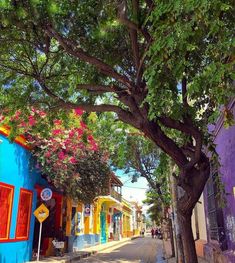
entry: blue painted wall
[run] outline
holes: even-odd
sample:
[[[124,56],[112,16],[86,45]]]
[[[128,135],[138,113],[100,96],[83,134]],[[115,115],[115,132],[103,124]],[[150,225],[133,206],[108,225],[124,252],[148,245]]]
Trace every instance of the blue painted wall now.
[[[30,163],[30,152],[25,149],[19,145],[15,143],[10,143],[8,139],[4,136],[0,134],[0,140],[2,141],[0,144],[0,182],[6,183],[15,186],[14,193],[12,212],[10,231],[10,239],[14,239],[15,237],[16,224],[17,220],[18,207],[20,188],[24,188],[33,191],[32,211],[34,211],[36,206],[37,193],[34,187],[36,183],[42,185],[47,185],[46,181],[39,176],[41,175],[31,168]],[[22,263],[30,260],[32,256],[32,247],[34,224],[35,218],[32,213],[31,217],[29,237],[28,241],[6,242],[4,243],[0,242],[0,263]]]

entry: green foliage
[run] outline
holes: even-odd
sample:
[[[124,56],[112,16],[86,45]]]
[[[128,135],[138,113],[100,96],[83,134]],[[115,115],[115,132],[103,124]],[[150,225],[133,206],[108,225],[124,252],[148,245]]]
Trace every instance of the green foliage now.
[[[46,83],[52,92],[67,102],[80,103],[105,101],[126,108],[111,94],[101,94],[95,95],[76,88],[79,83],[108,84],[117,84],[116,80],[107,76],[90,64],[69,55],[62,48],[56,40],[47,36],[44,29],[45,25],[52,24],[57,31],[73,41],[86,52],[113,67],[116,71],[129,77],[131,81],[135,82],[135,73],[128,30],[117,18],[117,9],[118,5],[116,1],[80,1],[32,0],[12,2],[6,0],[1,2],[2,8],[0,14],[1,19],[0,76],[1,102],[2,106],[7,107],[14,111],[19,108],[23,109],[28,104],[41,104],[46,108],[61,107],[60,103],[48,94],[42,91],[40,80]],[[145,99],[149,104],[149,119],[154,120],[157,116],[168,115],[176,119],[182,119],[186,112],[182,104],[180,84],[185,77],[187,81],[187,94],[190,106],[187,111],[193,118],[197,126],[205,129],[205,124],[215,120],[217,115],[218,105],[225,105],[235,94],[232,78],[234,60],[232,56],[232,49],[234,45],[233,18],[233,4],[230,0],[225,1],[217,0],[212,2],[207,0],[194,1],[170,1],[166,2],[155,0],[155,7],[149,15],[146,6],[141,0],[138,18],[134,13],[128,0],[128,18],[140,23],[148,29],[153,39],[152,43],[148,52],[140,45],[140,56],[146,56],[144,63],[145,76],[148,86],[148,93]],[[231,124],[230,118],[225,124]],[[139,41],[144,42],[140,36]],[[174,138],[180,137],[176,134]]]
[[[197,137],[187,130],[199,130],[205,144],[209,142],[207,128],[208,123],[216,121],[220,105],[224,105],[225,125],[233,124],[233,118],[226,105],[235,94],[233,80],[234,58],[233,54],[234,42],[234,17],[233,2],[218,0],[163,1],[155,0],[151,10],[144,1],[140,1],[139,10],[135,10],[131,1],[127,0],[126,21],[136,23],[134,29],[120,22],[119,1],[104,0],[104,1],[29,0],[9,1],[5,0],[1,2],[0,21],[0,108],[13,114],[20,108],[23,114],[27,112],[28,105],[38,105],[52,114],[57,114],[58,110],[76,107],[76,105],[113,105],[116,113],[109,116],[108,120],[100,120],[108,125],[107,132],[100,128],[98,132],[108,145],[109,136],[114,136],[110,151],[118,155],[113,158],[118,167],[134,167],[140,173],[140,162],[136,162],[136,154],[140,148],[141,154],[148,159],[151,154],[155,155],[153,166],[157,167],[158,151],[147,141],[128,136],[126,130],[131,133],[136,131],[121,123],[120,137],[115,131],[116,125],[111,124],[111,119],[118,117],[123,121],[145,132],[147,136],[160,146],[180,164],[191,157],[182,152],[181,146],[192,144],[193,138]],[[181,122],[186,132],[174,127],[170,128],[161,122],[160,117],[167,117]],[[112,91],[96,90],[94,84],[110,86]],[[182,84],[185,80],[187,103],[182,98]],[[165,136],[158,136],[162,132],[170,139],[164,146],[161,140]],[[91,84],[92,90],[80,88],[78,84]],[[135,57],[139,57],[139,63],[142,67],[136,66]],[[122,82],[114,77],[114,73],[122,77]],[[67,40],[60,42],[56,33]],[[95,116],[87,116],[92,123]],[[134,56],[138,48],[139,56]],[[116,86],[121,90],[114,92]],[[124,111],[131,114],[119,114]],[[178,156],[174,151],[178,151]]]
[[[181,83],[184,77],[187,81],[187,94],[190,106],[191,115],[203,121],[204,125],[213,119],[210,117],[219,105],[226,105],[231,98],[235,95],[234,84],[232,86],[234,61],[232,54],[234,46],[234,33],[233,29],[234,21],[234,6],[232,1],[208,1],[204,0],[194,1],[155,1],[156,7],[149,18],[150,22],[152,23],[151,32],[155,40],[149,51],[149,65],[146,72],[146,76],[150,89],[147,99],[151,106],[150,116],[152,119],[157,116],[163,114],[168,115],[176,119],[180,119],[185,112],[180,102],[181,87],[176,83]],[[203,127],[200,122],[198,124]]]
[[[162,170],[158,169],[159,163],[159,158],[163,159],[160,149],[158,148],[149,140],[141,133],[137,130],[128,125],[124,124],[120,122],[112,123],[113,113],[101,114],[103,115],[98,116],[95,122],[91,121],[89,122],[89,126],[94,132],[94,136],[99,140],[99,144],[105,149],[109,152],[110,161],[112,166],[116,169],[121,169],[128,175],[132,178],[132,182],[136,182],[140,176],[146,178],[150,186],[157,191],[158,187],[157,183],[158,181],[157,177],[161,177],[163,173],[163,164],[161,164]],[[90,116],[87,118],[90,119]]]

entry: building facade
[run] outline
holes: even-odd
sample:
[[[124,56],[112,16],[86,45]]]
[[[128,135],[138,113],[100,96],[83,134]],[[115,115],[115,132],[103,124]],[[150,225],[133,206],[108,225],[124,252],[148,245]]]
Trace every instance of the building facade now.
[[[38,245],[38,231],[37,226],[39,225],[33,214],[34,211],[41,202],[39,195],[40,195],[40,189],[49,186],[47,182],[33,166],[29,150],[23,137],[17,137],[15,142],[10,142],[7,138],[9,131],[8,129],[1,127],[0,130],[0,218],[0,262],[15,263],[19,263],[29,261],[33,255],[33,249],[36,249]],[[60,217],[61,213],[62,195],[59,199],[54,191],[51,203],[52,206],[53,199],[59,200],[58,202],[54,201],[55,208],[52,210],[56,213],[56,217],[51,214],[45,223],[43,223],[42,239],[41,248],[46,255],[48,239],[48,229],[52,230],[52,227],[59,228],[62,222]]]
[[[214,138],[214,142],[216,145],[216,150],[219,156],[220,164],[220,168],[211,167],[211,174],[206,186],[204,193],[206,221],[207,229],[207,243],[204,248],[205,257],[211,262],[217,260],[221,260],[218,262],[230,262],[235,263],[235,171],[235,125],[228,128],[224,128],[223,118],[221,117],[214,128],[213,132]],[[220,175],[224,188],[226,203],[224,207],[221,205],[217,195],[218,191],[218,185],[216,182],[218,179],[218,175]],[[228,106],[235,116],[235,99]]]
[[[32,158],[31,154],[24,137],[18,137],[14,142],[10,142],[7,137],[9,130],[1,126],[0,131],[0,240],[0,262],[15,263],[21,263],[29,261],[35,256],[38,247],[39,227],[40,225],[33,213],[43,202],[49,210],[49,216],[42,225],[41,255],[47,256],[54,255],[53,238],[62,239],[65,243],[65,251],[77,251],[83,248],[100,244],[115,240],[119,240],[124,237],[130,237],[137,233],[135,225],[139,231],[141,210],[137,204],[135,207],[135,217],[133,216],[134,212],[131,205],[127,200],[123,200],[121,192],[122,182],[113,174],[111,175],[108,195],[97,197],[92,204],[84,204],[81,202],[76,202],[65,196],[46,180],[35,167],[35,163]],[[50,200],[44,202],[41,198],[41,193],[44,188],[50,188],[52,191],[52,196]]]

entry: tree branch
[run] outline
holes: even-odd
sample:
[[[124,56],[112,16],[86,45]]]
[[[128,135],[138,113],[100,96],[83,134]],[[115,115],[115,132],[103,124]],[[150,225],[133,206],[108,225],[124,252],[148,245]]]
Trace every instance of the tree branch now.
[[[182,80],[182,98],[183,104],[185,108],[188,108],[189,104],[188,106],[187,97],[187,81],[185,76]]]
[[[142,127],[142,129],[145,133],[147,137],[151,139],[154,142],[167,154],[173,159],[178,166],[178,167],[183,168],[188,162],[188,161],[182,150],[177,144],[162,131],[160,126],[154,121],[150,121],[149,123],[144,123]]]
[[[161,185],[153,180],[151,176],[150,172],[148,172],[148,169],[146,165],[142,162],[141,157],[140,150],[139,152],[138,147],[135,152],[135,156],[137,163],[137,164],[135,168],[141,175],[143,177],[147,180],[152,189],[154,189],[158,193],[161,200],[163,201],[162,196]]]
[[[94,91],[95,92],[105,93],[108,92],[113,92],[119,94],[117,93],[122,93],[126,91],[127,91],[127,89],[123,89],[115,85],[105,85],[89,84],[78,84],[77,87],[78,90],[82,90],[84,89],[89,91],[90,92]]]
[[[130,36],[131,46],[133,54],[133,58],[136,70],[138,69],[139,65],[139,50],[137,33],[137,29],[133,27],[128,27]],[[118,9],[118,13],[119,21],[121,22],[127,20],[127,4],[125,0],[124,0],[119,4]],[[136,0],[134,0],[132,1],[133,5],[133,12],[136,19],[137,17],[137,11],[138,7],[136,6],[138,5]],[[137,22],[137,19],[136,20]]]
[[[39,83],[42,88],[47,94],[48,95],[58,101],[58,107],[62,106],[67,109],[71,109],[80,108],[87,112],[113,112],[117,114],[119,119],[120,120],[126,123],[130,124],[134,127],[138,128],[141,126],[140,125],[134,115],[130,112],[119,107],[120,106],[104,104],[96,105],[84,103],[85,104],[77,104],[65,101],[51,91],[45,84],[42,79],[37,79]]]
[[[132,88],[133,84],[128,78],[118,73],[109,65],[97,58],[92,56],[84,51],[82,48],[78,47],[78,44],[64,37],[53,29],[51,26],[46,26],[45,29],[46,32],[50,37],[54,37],[64,49],[67,53],[75,57],[80,59],[85,62],[94,66],[104,74],[107,76],[114,78],[116,80],[126,86],[130,89]]]
[[[136,79],[137,79],[136,83],[138,84],[140,81],[142,77],[143,73],[143,68],[144,64],[147,54],[147,52],[152,42],[148,42],[148,43],[140,60],[139,66],[137,70]]]
[[[16,73],[26,76],[33,77],[33,73],[31,73],[27,71],[25,71],[21,69],[13,67],[9,65],[5,65],[0,63],[0,67],[2,67],[8,70],[14,71]]]
[[[188,123],[186,124],[182,122],[172,119],[169,117],[160,117],[158,118],[163,125],[169,128],[172,128],[180,131],[191,136],[195,139],[196,144],[195,147],[195,151],[194,158],[191,158],[190,162],[184,167],[185,170],[189,170],[199,161],[201,156],[202,142],[202,136],[200,130],[192,125],[192,122],[191,125]]]
[[[131,21],[123,17],[118,19],[121,23],[127,26],[128,28],[136,30],[137,32],[142,34],[147,42],[148,43],[152,41],[152,37],[151,36],[145,28],[142,28],[138,27],[138,25]]]

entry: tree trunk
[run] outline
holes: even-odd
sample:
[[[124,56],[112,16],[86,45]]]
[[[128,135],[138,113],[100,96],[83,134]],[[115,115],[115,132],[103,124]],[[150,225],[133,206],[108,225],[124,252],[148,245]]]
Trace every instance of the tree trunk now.
[[[183,248],[185,259],[185,263],[198,263],[196,251],[194,238],[192,230],[191,218],[192,216],[193,210],[202,193],[210,173],[210,164],[208,158],[204,156],[198,164],[198,168],[193,168],[183,177],[183,181],[178,180],[178,190],[179,196],[177,204],[178,216],[178,220],[181,234],[182,238]]]
[[[198,262],[195,245],[192,229],[191,220],[191,214],[183,215],[179,213],[178,220],[179,222],[182,235],[183,249],[184,251],[185,263],[198,263]]]

